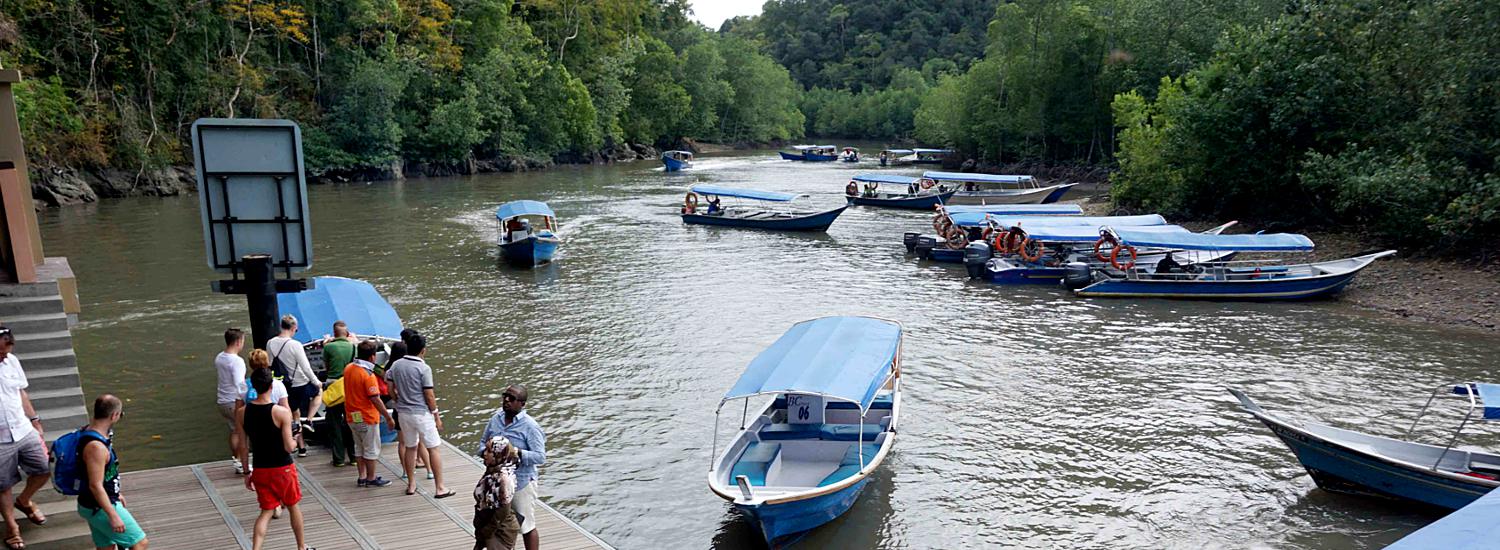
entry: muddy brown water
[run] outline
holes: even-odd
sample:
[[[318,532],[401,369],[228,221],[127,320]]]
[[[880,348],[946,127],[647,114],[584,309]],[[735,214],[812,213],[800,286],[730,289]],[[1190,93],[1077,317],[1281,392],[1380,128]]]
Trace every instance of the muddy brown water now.
[[[899,247],[901,232],[926,228],[926,214],[853,207],[823,236],[683,226],[675,214],[685,187],[700,181],[805,193],[808,205],[833,207],[850,175],[875,165],[785,163],[761,151],[707,156],[691,171],[668,175],[652,162],[458,178],[313,186],[309,192],[317,257],[312,274],[357,277],[374,283],[410,325],[427,333],[449,439],[471,446],[507,383],[529,384],[532,412],[547,431],[549,453],[540,488],[556,507],[619,548],[758,548],[755,531],[705,488],[715,406],[749,360],[796,321],[832,314],[876,315],[904,322],[907,406],[897,449],[851,511],[806,538],[806,548],[1163,547],[1373,548],[1390,542],[1434,519],[1431,511],[1319,491],[1283,445],[1236,407],[1225,386],[1243,387],[1272,411],[1386,435],[1399,435],[1432,385],[1450,381],[1494,378],[1500,338],[1386,319],[1337,301],[1288,304],[1087,300],[1047,287],[1004,287],[964,280],[961,267],[917,262]],[[68,256],[79,280],[84,311],[74,336],[87,393],[116,392],[128,401],[117,441],[124,468],[136,469],[228,459],[215,409],[213,363],[224,326],[245,324],[244,299],[210,293],[195,196],[128,199],[47,211],[40,217],[48,254]],[[558,264],[524,272],[497,265],[493,209],[519,197],[546,200],[558,212],[566,245]],[[1482,427],[1470,441],[1494,449],[1500,441]]]

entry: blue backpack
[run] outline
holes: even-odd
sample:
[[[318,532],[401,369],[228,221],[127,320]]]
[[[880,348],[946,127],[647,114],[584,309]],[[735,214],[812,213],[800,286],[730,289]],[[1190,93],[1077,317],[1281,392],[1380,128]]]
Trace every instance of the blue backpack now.
[[[52,481],[56,490],[63,495],[78,496],[86,484],[86,473],[81,460],[82,447],[89,440],[99,441],[108,446],[110,441],[102,435],[85,427],[81,427],[57,438],[52,445],[51,453],[54,461]],[[113,451],[111,447],[111,458],[113,459]]]

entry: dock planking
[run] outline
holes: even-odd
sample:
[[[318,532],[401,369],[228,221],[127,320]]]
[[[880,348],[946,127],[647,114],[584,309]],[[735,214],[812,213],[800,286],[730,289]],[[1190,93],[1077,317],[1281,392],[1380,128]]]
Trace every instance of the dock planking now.
[[[303,492],[301,504],[308,544],[323,550],[426,549],[470,549],[473,544],[473,488],[483,471],[482,462],[447,443],[434,450],[440,451],[447,485],[457,494],[441,500],[433,496],[433,481],[425,479],[425,470],[419,470],[419,495],[405,496],[396,444],[385,444],[377,473],[394,483],[384,488],[358,488],[354,466],[334,468],[326,448],[311,448],[308,456],[297,460]],[[255,494],[244,487],[244,478],[234,473],[232,462],[225,461],[123,473],[122,485],[127,504],[156,549],[248,548],[258,510]],[[538,509],[538,525],[544,548],[563,550],[612,549],[608,545],[543,503]],[[28,530],[72,529],[82,536],[28,545],[31,549],[74,548],[88,539],[80,520]],[[265,548],[292,548],[295,544],[284,512],[282,519],[272,521]]]

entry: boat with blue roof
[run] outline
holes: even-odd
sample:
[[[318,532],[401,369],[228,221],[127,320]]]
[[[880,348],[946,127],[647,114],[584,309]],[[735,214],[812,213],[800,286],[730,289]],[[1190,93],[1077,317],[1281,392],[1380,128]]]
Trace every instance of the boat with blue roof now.
[[[839,160],[842,162],[851,163],[858,163],[861,159],[861,154],[859,149],[855,147],[850,146],[843,148],[839,156]]]
[[[959,189],[948,203],[955,204],[1048,204],[1058,202],[1077,184],[1072,183],[1048,185],[1041,185],[1034,177],[1027,175],[999,175],[929,171],[922,174],[922,180],[952,187]]]
[[[915,152],[911,149],[885,149],[880,152],[878,159],[880,166],[896,166],[913,164],[915,160]]]
[[[814,162],[830,162],[838,160],[838,147],[835,145],[797,145],[792,147],[794,152],[789,153],[784,151],[779,152],[781,159],[786,160]]]
[[[930,210],[947,202],[953,195],[956,190],[928,182],[924,184],[918,177],[886,174],[861,174],[853,177],[846,186],[845,193],[848,204],[894,208]]]
[[[713,460],[708,473],[708,487],[757,526],[767,544],[777,547],[795,542],[807,532],[835,519],[847,511],[894,448],[902,404],[901,325],[893,321],[867,317],[827,317],[798,323],[757,356],[721,400],[715,414]],[[729,401],[745,401],[739,428],[721,454],[718,450],[719,415]],[[769,398],[752,417],[750,399]]]
[[[552,262],[562,241],[557,232],[556,217],[550,206],[540,201],[530,200],[519,200],[504,204],[497,208],[495,215],[500,224],[499,246],[502,259],[510,265],[528,268]]]
[[[674,172],[692,168],[694,156],[691,151],[677,150],[670,150],[662,153],[661,158],[666,172]]]
[[[939,165],[944,163],[949,155],[954,151],[948,149],[920,148],[912,149],[912,164],[935,164]]]
[[[1228,300],[1302,300],[1333,296],[1350,283],[1359,272],[1378,259],[1395,254],[1393,249],[1343,259],[1299,264],[1284,264],[1277,260],[1217,261],[1184,265],[1176,261],[1155,265],[1138,265],[1140,249],[1156,248],[1175,250],[1243,253],[1250,252],[1279,253],[1312,251],[1313,242],[1301,234],[1257,234],[1215,235],[1186,232],[1143,231],[1138,228],[1113,227],[1102,229],[1095,250],[1108,253],[1109,265],[1097,267],[1082,263],[1071,263],[1063,284],[1080,296],[1097,297],[1144,297]]]
[[[1500,384],[1467,382],[1437,386],[1401,440],[1313,423],[1297,424],[1265,411],[1241,390],[1229,389],[1242,408],[1267,427],[1288,447],[1320,488],[1329,491],[1378,497],[1418,503],[1439,509],[1456,510],[1471,504],[1500,486],[1500,455],[1457,446],[1465,428],[1476,422],[1500,421]],[[1458,400],[1463,411],[1462,421],[1441,445],[1419,443],[1409,440],[1421,421],[1438,398]],[[1424,548],[1448,548],[1444,546],[1417,546]],[[1492,526],[1496,517],[1485,520]]]
[[[704,184],[692,186],[685,197],[681,212],[683,222],[689,224],[724,226],[786,231],[825,231],[848,206],[844,206],[824,211],[809,211],[783,210],[767,206],[773,204],[788,203],[798,198],[796,194]],[[725,198],[755,201],[755,205],[739,204],[723,204]]]

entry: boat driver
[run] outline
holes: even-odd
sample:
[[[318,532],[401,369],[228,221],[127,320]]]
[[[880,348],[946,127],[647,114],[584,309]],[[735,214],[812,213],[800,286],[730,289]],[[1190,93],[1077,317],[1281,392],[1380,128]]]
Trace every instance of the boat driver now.
[[[1156,274],[1179,273],[1187,272],[1184,266],[1177,262],[1172,253],[1168,253],[1158,263],[1155,270]]]
[[[708,209],[707,214],[712,215],[718,214],[722,212],[719,196],[712,196],[707,198],[707,205]]]

